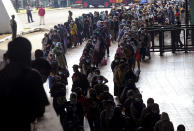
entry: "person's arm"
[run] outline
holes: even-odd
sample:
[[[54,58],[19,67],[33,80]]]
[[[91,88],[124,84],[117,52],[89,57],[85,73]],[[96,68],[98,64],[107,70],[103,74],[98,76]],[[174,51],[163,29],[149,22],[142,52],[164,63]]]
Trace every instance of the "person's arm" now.
[[[103,79],[103,84],[109,83],[108,82],[108,80],[103,76],[102,75]]]
[[[15,20],[15,27],[17,33],[17,22]]]
[[[44,13],[43,17],[44,16],[46,12],[45,13],[45,9],[43,9],[43,15]]]
[[[38,11],[38,15],[40,16],[40,8]]]

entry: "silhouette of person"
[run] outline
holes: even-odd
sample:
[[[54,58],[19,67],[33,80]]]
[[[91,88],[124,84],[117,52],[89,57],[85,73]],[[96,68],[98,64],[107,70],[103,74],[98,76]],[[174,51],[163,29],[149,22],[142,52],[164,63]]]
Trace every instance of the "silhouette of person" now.
[[[15,15],[10,16],[13,18],[10,20],[10,24],[12,33],[12,40],[16,38],[17,34],[17,22],[15,20]]]
[[[42,95],[44,91],[42,79],[40,73],[34,70],[30,67],[31,61],[31,45],[30,41],[25,38],[21,37],[16,37],[13,41],[9,42],[8,46],[7,57],[9,59],[9,63],[0,71],[0,101],[1,105],[0,112],[0,119],[1,123],[0,130],[13,131],[13,130],[22,131],[31,131],[31,124],[35,119],[39,117],[44,113],[42,109],[45,105],[45,99]]]

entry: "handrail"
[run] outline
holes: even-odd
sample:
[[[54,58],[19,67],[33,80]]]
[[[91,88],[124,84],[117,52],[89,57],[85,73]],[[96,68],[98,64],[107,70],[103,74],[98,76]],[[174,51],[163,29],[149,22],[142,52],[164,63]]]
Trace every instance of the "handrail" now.
[[[152,52],[160,52],[161,57],[162,56],[164,52],[173,51],[171,52],[175,53],[175,51],[185,51],[186,54],[189,51],[194,51],[194,45],[190,45],[188,44],[188,40],[192,38],[189,37],[190,33],[190,30],[194,30],[194,25],[179,25],[181,26],[173,25],[151,25],[153,26],[145,27],[140,28],[140,30],[144,30],[145,29],[149,32],[151,36],[152,48]],[[177,48],[177,42],[176,38],[178,34],[175,32],[179,32],[177,31],[181,31],[183,35],[183,48]],[[171,35],[171,44],[170,46],[165,44],[164,37],[165,37],[164,33],[169,31]],[[157,45],[155,45],[155,41],[154,37],[157,36],[154,34],[160,34],[158,35],[159,39],[159,46]],[[156,49],[158,50],[155,50]]]
[[[180,27],[175,26],[177,25],[166,26],[165,24],[165,26],[159,25],[161,26],[157,25],[159,26],[153,26],[143,27],[139,29],[167,29],[172,28],[181,29],[179,28],[184,29],[194,29],[194,25],[180,25]]]

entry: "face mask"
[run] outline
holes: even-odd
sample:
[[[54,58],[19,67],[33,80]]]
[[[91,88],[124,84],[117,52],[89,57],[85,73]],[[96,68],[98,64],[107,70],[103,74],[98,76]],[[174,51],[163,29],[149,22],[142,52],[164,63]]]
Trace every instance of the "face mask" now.
[[[117,60],[116,58],[115,62],[119,62],[118,58]]]
[[[102,80],[99,80],[97,81],[99,85],[100,84],[102,83]]]
[[[60,71],[57,73],[60,75],[64,74]]]
[[[86,63],[89,63],[89,59],[86,59]]]

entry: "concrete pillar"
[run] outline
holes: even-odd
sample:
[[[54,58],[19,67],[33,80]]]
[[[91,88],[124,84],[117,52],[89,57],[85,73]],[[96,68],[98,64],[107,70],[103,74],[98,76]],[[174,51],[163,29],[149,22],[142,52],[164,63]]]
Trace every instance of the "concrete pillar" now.
[[[44,9],[45,7],[46,9],[47,4],[47,0],[43,0]]]
[[[191,1],[191,22],[193,26],[194,24],[194,1],[192,0]]]
[[[191,7],[191,13],[190,11],[191,15],[191,24],[194,25],[194,1],[193,0],[189,1],[191,2],[190,5],[191,3],[190,7],[191,5],[190,9]],[[191,35],[192,40],[192,44],[194,47],[194,31],[193,29],[191,34],[192,36]]]
[[[11,33],[10,23],[11,15],[15,15],[15,19],[17,23],[17,32],[20,33],[24,30],[23,29],[22,25],[19,20],[17,16],[16,12],[11,1],[12,0],[0,0],[0,33]]]
[[[67,0],[67,7],[71,6],[70,5],[70,0]]]

